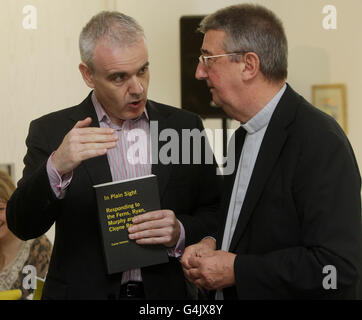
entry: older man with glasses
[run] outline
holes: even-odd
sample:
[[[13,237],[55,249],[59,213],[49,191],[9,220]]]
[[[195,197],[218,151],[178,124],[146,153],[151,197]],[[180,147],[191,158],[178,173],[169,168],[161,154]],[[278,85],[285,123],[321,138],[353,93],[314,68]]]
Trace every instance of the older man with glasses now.
[[[286,83],[288,50],[287,41],[281,21],[270,10],[258,5],[243,4],[228,7],[206,17],[199,26],[204,38],[195,78],[206,81],[216,105],[220,105],[229,116],[240,122],[240,128],[235,132],[236,158],[236,169],[232,176],[225,177],[224,191],[218,232],[187,248],[182,259],[184,271],[188,279],[201,288],[216,291],[216,299],[355,299],[361,265],[361,178],[354,154],[346,135],[334,119],[315,108],[299,95]]]

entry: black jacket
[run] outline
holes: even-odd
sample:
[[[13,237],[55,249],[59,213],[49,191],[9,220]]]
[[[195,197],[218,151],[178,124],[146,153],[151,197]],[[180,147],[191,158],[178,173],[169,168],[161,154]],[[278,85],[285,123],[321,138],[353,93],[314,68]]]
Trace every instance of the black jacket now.
[[[355,298],[361,263],[361,179],[353,151],[343,131],[334,120],[311,105],[288,86],[274,112],[262,142],[230,247],[230,251],[237,254],[234,266],[236,285],[223,291],[226,299],[296,299]],[[226,177],[222,205],[223,218],[218,235],[218,247],[221,247],[222,240],[230,198],[236,174]],[[322,280],[331,273],[325,267],[330,265],[335,266],[337,273],[337,289],[324,289]],[[238,164],[246,132],[241,127],[235,134]]]

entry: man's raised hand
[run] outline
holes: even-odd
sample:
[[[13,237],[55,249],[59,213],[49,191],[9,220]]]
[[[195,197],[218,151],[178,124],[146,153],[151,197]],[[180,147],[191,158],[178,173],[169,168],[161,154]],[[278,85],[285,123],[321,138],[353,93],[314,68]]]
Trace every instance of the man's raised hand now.
[[[89,117],[85,119],[77,122],[75,126],[68,133],[64,138],[62,143],[53,155],[52,162],[59,175],[61,176],[74,170],[82,161],[106,154],[107,150],[115,147],[119,136],[114,135],[114,130],[109,128],[88,127],[93,120]]]

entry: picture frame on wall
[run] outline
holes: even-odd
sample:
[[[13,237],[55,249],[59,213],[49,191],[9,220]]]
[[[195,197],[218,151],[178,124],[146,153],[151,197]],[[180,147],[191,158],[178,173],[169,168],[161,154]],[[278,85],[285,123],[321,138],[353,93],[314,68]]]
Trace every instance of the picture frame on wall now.
[[[346,86],[343,84],[327,84],[323,85],[312,85],[312,104],[319,109],[324,112],[333,117],[339,124],[347,135],[348,130],[347,125]]]

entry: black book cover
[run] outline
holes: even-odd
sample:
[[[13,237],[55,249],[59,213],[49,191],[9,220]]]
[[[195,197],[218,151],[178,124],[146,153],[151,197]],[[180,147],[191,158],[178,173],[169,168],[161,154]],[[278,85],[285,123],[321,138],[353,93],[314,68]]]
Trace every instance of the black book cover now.
[[[128,236],[128,229],[132,224],[132,218],[137,215],[156,210],[160,210],[160,202],[159,198],[157,177],[154,175],[144,176],[144,177],[108,183],[95,186],[102,237],[108,274],[112,274],[137,268],[168,262],[168,255],[165,247],[160,245],[138,245],[134,240],[130,240]]]

